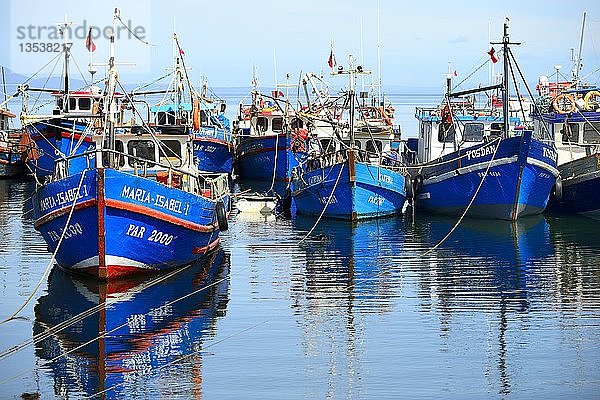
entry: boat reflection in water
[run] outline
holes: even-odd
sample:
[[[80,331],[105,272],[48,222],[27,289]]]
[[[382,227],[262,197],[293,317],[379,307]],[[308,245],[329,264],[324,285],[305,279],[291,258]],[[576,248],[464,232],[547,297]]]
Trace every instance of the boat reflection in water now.
[[[160,398],[166,395],[178,395],[190,398],[202,396],[201,358],[200,351],[205,340],[215,335],[217,317],[224,316],[229,296],[229,278],[230,256],[219,247],[204,263],[198,263],[173,272],[168,279],[152,285],[158,278],[127,280],[105,283],[70,274],[58,268],[54,269],[49,277],[48,294],[40,298],[35,308],[34,336],[97,306],[97,312],[46,338],[39,338],[36,344],[36,355],[46,361],[44,368],[50,371],[54,380],[55,394],[62,396],[99,394],[101,398],[108,397],[126,398],[151,397]],[[153,379],[142,379],[147,374]]]

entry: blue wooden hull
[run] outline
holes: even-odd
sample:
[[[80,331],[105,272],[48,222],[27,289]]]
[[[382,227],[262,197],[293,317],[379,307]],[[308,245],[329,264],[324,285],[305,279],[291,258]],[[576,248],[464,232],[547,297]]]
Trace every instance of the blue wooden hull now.
[[[195,135],[193,142],[194,156],[199,170],[202,171],[212,173],[232,173],[233,153],[233,146],[231,142],[224,140],[207,136]]]
[[[329,202],[323,216],[329,218],[352,220],[375,218],[396,214],[400,212],[406,199],[405,184],[405,176],[400,172],[384,167],[371,165],[366,163],[347,160],[343,162],[304,173],[302,177],[296,176],[292,179],[291,188],[294,201],[298,213],[303,214],[317,216],[321,215],[325,206]]]
[[[134,379],[150,371],[156,373],[180,357],[191,356],[200,349],[208,331],[214,327],[215,320],[226,304],[229,286],[229,256],[220,247],[208,255],[206,262],[194,264],[158,284],[150,286],[147,279],[131,279],[115,285],[68,274],[59,269],[54,269],[49,276],[47,294],[39,299],[35,309],[34,335],[52,329],[53,333],[36,342],[36,355],[48,363],[46,367],[55,381],[56,395],[72,397],[91,396],[107,389],[106,398],[137,397],[143,398],[159,388],[149,389]],[[93,308],[98,311],[57,331],[60,325]],[[202,370],[190,371],[190,376],[178,377],[191,382]]]
[[[216,201],[161,184],[155,181],[112,169],[90,169],[70,176],[64,179],[46,184],[37,190],[34,203],[35,227],[43,236],[51,251],[55,251],[75,198],[76,203],[62,243],[56,255],[57,264],[67,269],[105,279],[144,272],[159,271],[188,264],[196,260],[219,243],[219,230],[215,212]],[[77,195],[78,185],[84,172],[85,176]],[[224,202],[227,208],[229,203],[227,197]]]
[[[38,122],[27,126],[27,130],[36,147],[37,159],[28,159],[27,164],[30,170],[39,178],[43,178],[52,175],[54,170],[55,160],[60,159],[60,154],[67,156],[72,155],[82,154],[87,151],[94,149],[95,145],[89,135],[82,138],[82,135],[86,128],[86,125],[75,124],[71,121],[52,120],[47,123]],[[70,167],[78,171],[83,170],[87,165],[85,158],[80,157],[75,159],[70,163]],[[69,132],[73,130],[76,132]]]
[[[487,143],[449,154],[432,162],[435,166],[423,168],[415,178],[422,181],[422,188],[417,195],[417,205],[424,210],[436,213],[450,215],[461,215],[475,196],[466,216],[472,217],[514,220],[522,216],[542,213],[546,207],[551,190],[555,183],[558,172],[556,168],[556,152],[551,146],[536,140],[532,140],[531,132],[527,131],[522,135],[501,140],[495,156],[494,151],[497,142]],[[478,193],[477,189],[489,164],[490,168]]]
[[[236,173],[240,178],[261,181],[272,181],[274,172],[276,181],[289,181],[290,171],[300,163],[306,156],[306,152],[294,152],[291,148],[291,136],[284,134],[279,135],[259,136],[247,136],[242,138],[236,150]],[[275,168],[275,161],[277,164]]]

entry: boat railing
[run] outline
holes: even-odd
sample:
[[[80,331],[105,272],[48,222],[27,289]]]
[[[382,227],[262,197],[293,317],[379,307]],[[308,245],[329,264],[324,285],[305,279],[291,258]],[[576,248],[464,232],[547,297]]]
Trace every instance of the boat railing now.
[[[392,154],[368,152],[367,150],[355,149],[342,149],[337,151],[318,154],[309,155],[309,158],[301,164],[301,168],[306,172],[311,172],[317,169],[322,168],[330,167],[334,165],[346,162],[348,159],[348,152],[352,151],[355,155],[354,159],[358,162],[364,162],[396,170],[406,170],[405,166],[402,162],[400,155],[397,157],[393,157]]]
[[[115,150],[109,149],[96,149],[79,154],[63,157],[55,160],[54,172],[52,176],[53,181],[64,179],[72,173],[70,170],[71,162],[80,159],[85,159],[85,169],[89,169],[94,165],[106,167],[107,155],[111,154],[115,154],[115,164],[119,166],[115,169],[120,169],[121,164],[121,160],[129,159],[134,161],[134,165],[131,169],[127,168],[127,172],[132,172],[135,176],[148,177],[156,177],[157,181],[170,186],[180,186],[183,181],[195,181],[203,196],[213,199],[220,199],[229,193],[228,178],[227,173],[219,174],[202,173],[195,171],[191,171],[176,167],[162,162],[150,160]]]

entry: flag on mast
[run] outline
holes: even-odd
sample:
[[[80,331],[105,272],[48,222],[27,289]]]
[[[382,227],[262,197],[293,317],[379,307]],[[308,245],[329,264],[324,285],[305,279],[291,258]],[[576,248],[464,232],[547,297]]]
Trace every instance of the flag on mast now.
[[[495,55],[495,49],[493,47],[486,53],[489,55],[492,62],[492,63],[496,63],[498,62],[498,58]]]
[[[85,46],[88,51],[90,52],[94,52],[96,49],[96,45],[93,43],[92,38],[92,28],[90,27],[88,34],[86,38],[86,42]]]
[[[329,67],[332,69],[337,65],[334,54],[333,50],[333,46],[332,45],[329,57],[328,62]]]

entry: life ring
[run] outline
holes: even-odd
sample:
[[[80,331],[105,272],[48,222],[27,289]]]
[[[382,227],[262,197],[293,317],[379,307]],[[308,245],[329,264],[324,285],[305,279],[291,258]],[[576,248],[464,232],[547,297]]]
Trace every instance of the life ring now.
[[[571,94],[560,94],[554,98],[552,104],[553,108],[557,113],[562,114],[567,114],[571,113],[575,111],[576,105],[575,100]]]
[[[223,201],[218,201],[216,204],[215,209],[217,220],[218,226],[220,231],[227,231],[228,229],[228,224],[226,212],[225,207]]]
[[[585,105],[585,109],[589,111],[594,111],[600,107],[600,91],[594,90],[587,93],[584,98]]]
[[[386,125],[391,126],[393,125],[391,120],[388,114],[387,110],[382,107],[380,107],[380,112],[386,124]]]
[[[198,131],[200,128],[200,111],[199,102],[197,98],[194,98],[193,101],[192,109],[193,123],[193,127],[194,131]]]

